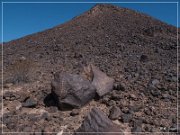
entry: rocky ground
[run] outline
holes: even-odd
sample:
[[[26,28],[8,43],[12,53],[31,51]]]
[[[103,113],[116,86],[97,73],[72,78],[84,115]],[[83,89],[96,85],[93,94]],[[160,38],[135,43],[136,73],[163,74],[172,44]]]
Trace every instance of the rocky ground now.
[[[74,133],[81,126],[86,117],[90,113],[92,108],[98,108],[101,112],[104,119],[113,122],[125,134],[152,134],[156,135],[165,134],[170,134],[175,135],[178,129],[177,119],[177,81],[179,84],[179,75],[177,78],[177,37],[176,28],[146,15],[131,10],[110,5],[98,5],[81,15],[66,23],[48,30],[21,38],[4,44],[4,57],[3,62],[4,66],[3,93],[1,93],[3,109],[3,132],[39,132],[39,134],[45,134],[45,132],[57,132],[52,134],[56,134],[61,131]],[[78,108],[64,111],[57,107],[51,96],[52,88],[51,83],[56,72],[63,72],[82,75],[83,68],[89,64],[93,64],[110,77],[115,80],[113,89],[106,95],[94,98],[84,105]]]

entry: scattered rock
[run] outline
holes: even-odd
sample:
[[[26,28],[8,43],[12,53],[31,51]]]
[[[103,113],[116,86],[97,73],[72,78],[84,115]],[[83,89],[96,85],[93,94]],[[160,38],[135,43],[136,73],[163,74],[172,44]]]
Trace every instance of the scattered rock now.
[[[160,125],[160,120],[158,119],[154,119],[153,124],[153,125],[158,126]]]
[[[129,111],[132,112],[138,112],[142,107],[143,109],[143,105],[142,104],[138,104],[138,105],[129,106]]]
[[[170,95],[168,94],[162,94],[162,98],[166,100],[170,99]]]
[[[98,68],[92,65],[91,68],[92,66],[93,75],[93,79],[92,84],[95,86],[97,94],[101,97],[108,93],[113,89],[114,79],[113,79],[109,77],[104,73],[98,69]]]
[[[143,119],[141,118],[137,119],[136,118],[133,124],[135,126],[139,126],[140,128],[143,122]]]
[[[141,132],[142,131],[141,127],[137,126],[136,126],[132,128],[131,131],[132,132]]]
[[[31,132],[32,130],[32,128],[28,126],[26,127],[25,127],[23,131],[26,132]]]
[[[27,107],[31,108],[36,107],[37,103],[37,101],[32,98],[29,98],[25,100],[22,104],[23,107]]]
[[[122,118],[123,123],[129,123],[130,122],[132,118],[132,114],[124,114],[123,113]]]
[[[49,120],[49,114],[46,112],[44,112],[41,116],[42,119]]]
[[[129,97],[133,100],[137,100],[137,96],[134,94],[130,94]]]
[[[154,97],[158,97],[162,94],[161,93],[159,90],[155,89],[151,89],[151,93]]]
[[[6,107],[6,108],[5,110],[5,107],[4,109],[4,113],[5,111],[7,109],[8,111],[12,111],[10,112],[21,110],[19,109],[23,106],[22,105],[19,101],[15,100],[17,101],[10,102]]]
[[[127,114],[131,112],[130,111],[128,107],[124,107],[121,109],[123,113]]]
[[[58,106],[61,110],[66,110],[74,108],[78,108],[84,105],[95,97],[96,92],[95,88],[90,82],[79,75],[70,74],[66,73],[59,73],[59,72],[55,74],[54,79],[52,82],[52,93],[57,102]]]
[[[177,124],[175,124],[169,128],[169,131],[172,132],[178,132],[178,128]]]
[[[8,91],[3,94],[3,99],[11,101],[19,99],[21,96],[13,92]]]
[[[116,106],[116,101],[112,100],[110,100],[107,105],[110,106]]]
[[[140,60],[140,62],[147,62],[148,60],[148,56],[146,55],[141,55]]]
[[[172,81],[175,82],[177,81],[177,76],[172,76]]]
[[[107,97],[102,97],[104,98],[100,99],[100,102],[104,104],[108,105],[109,101],[109,98]]]
[[[113,123],[112,122],[105,114],[104,116],[104,113],[99,110],[95,108],[93,108],[86,118],[84,120],[80,128],[76,130],[75,135],[93,135],[95,132],[99,132],[99,133],[98,134],[99,135],[103,135],[105,134],[101,133],[100,132],[107,132],[107,133],[106,135],[114,135],[118,133],[115,133],[115,132],[122,132],[122,130],[118,126]],[[124,135],[124,133],[119,133],[117,134],[120,135]],[[114,133],[109,133],[108,132],[114,132]],[[87,132],[92,132],[90,133]],[[94,133],[92,133],[93,131]],[[84,133],[81,133],[82,132]]]
[[[73,109],[71,113],[69,114],[72,116],[79,115],[79,110],[77,109]]]
[[[111,95],[111,99],[117,101],[122,98],[120,94],[115,91],[113,91]]]
[[[118,109],[120,108],[115,106],[111,108],[109,117],[111,120],[115,120],[119,118],[119,117],[122,113],[120,109]]]
[[[4,88],[8,88],[7,89],[11,87],[13,84],[14,83],[6,83],[5,85],[4,83]]]
[[[59,109],[55,106],[51,106],[46,109],[49,113],[56,113],[58,110]]]
[[[120,90],[124,91],[125,89],[125,84],[123,83],[114,83],[113,88],[115,90],[121,91]]]
[[[155,87],[160,83],[159,80],[155,79],[153,81],[152,79],[152,83],[151,81],[153,87]]]
[[[150,125],[148,124],[144,126],[144,130],[147,132],[152,132],[153,131],[153,127]]]
[[[152,115],[152,113],[150,109],[149,108],[145,108],[144,111],[145,114],[148,115]]]

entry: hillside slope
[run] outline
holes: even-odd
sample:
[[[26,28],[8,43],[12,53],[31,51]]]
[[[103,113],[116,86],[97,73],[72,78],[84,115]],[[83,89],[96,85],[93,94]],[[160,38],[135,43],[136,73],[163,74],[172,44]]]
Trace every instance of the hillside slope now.
[[[65,71],[71,73],[76,73],[80,74],[84,66],[91,63],[97,66],[108,75],[115,79],[116,83],[121,84],[125,91],[114,91],[102,99],[89,104],[81,112],[80,117],[82,118],[92,106],[98,106],[108,114],[108,110],[113,106],[117,106],[121,108],[123,116],[118,120],[124,124],[123,117],[129,111],[133,111],[132,118],[128,120],[128,127],[135,127],[135,122],[142,119],[141,131],[145,132],[162,131],[168,131],[173,127],[177,127],[176,121],[177,117],[177,94],[176,89],[177,77],[177,33],[176,28],[153,18],[147,15],[128,9],[106,4],[101,4],[94,7],[88,11],[66,23],[47,30],[18,39],[10,42],[4,43],[4,84],[11,82],[16,85],[11,88],[16,89],[20,87],[26,93],[35,97],[39,102],[36,108],[40,109],[44,108],[49,111],[53,108],[46,108],[42,100],[50,91],[50,83],[55,72],[60,71]],[[67,131],[74,131],[80,125],[74,124],[77,120],[80,124],[82,120],[77,116],[73,117],[74,120],[68,118],[68,113],[60,112],[55,109],[55,113],[62,113],[62,117],[66,120],[64,123],[59,118],[58,122],[62,124],[51,126],[49,130],[57,131],[60,125],[68,125]],[[30,71],[26,85],[20,83],[25,78],[18,78],[19,71],[25,68],[29,68],[26,73]],[[22,59],[29,61],[21,67],[17,66]],[[10,102],[5,100],[7,107]],[[57,121],[53,120],[46,123],[52,123]],[[17,113],[23,114],[23,110]]]

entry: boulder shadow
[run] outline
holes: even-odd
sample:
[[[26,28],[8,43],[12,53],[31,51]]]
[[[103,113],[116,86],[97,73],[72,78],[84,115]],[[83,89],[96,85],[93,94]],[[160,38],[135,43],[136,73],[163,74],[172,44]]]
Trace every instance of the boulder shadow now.
[[[47,95],[44,99],[44,101],[43,101],[46,107],[50,107],[53,106],[58,107],[58,102],[57,98],[52,94],[54,93],[51,93]]]
[[[59,101],[57,95],[55,93],[51,93],[49,94],[45,97],[44,101],[43,101],[46,107],[50,107],[53,106],[58,108],[58,110],[67,111],[74,109],[74,107],[68,104],[64,103],[59,103]]]

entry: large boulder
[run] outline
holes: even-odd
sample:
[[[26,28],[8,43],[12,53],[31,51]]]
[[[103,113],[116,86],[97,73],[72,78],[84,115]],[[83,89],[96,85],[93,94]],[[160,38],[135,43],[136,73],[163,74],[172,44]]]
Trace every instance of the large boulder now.
[[[101,111],[95,108],[93,108],[86,118],[84,120],[80,128],[76,130],[77,131],[73,134],[76,135],[95,135],[93,134],[100,135],[124,135],[124,134],[120,128],[116,124],[112,123],[112,121]]]
[[[95,66],[91,65],[92,69],[93,75],[92,85],[94,85],[96,89],[97,94],[101,97],[113,90],[114,80],[114,79],[109,77],[104,73],[101,71]]]
[[[70,109],[74,108],[78,108],[84,105],[95,97],[96,91],[95,87],[87,80],[79,75],[77,75],[66,73],[59,73],[61,72],[55,73],[54,78],[54,79],[52,82],[52,94],[55,99],[57,103],[59,108],[62,110]]]

